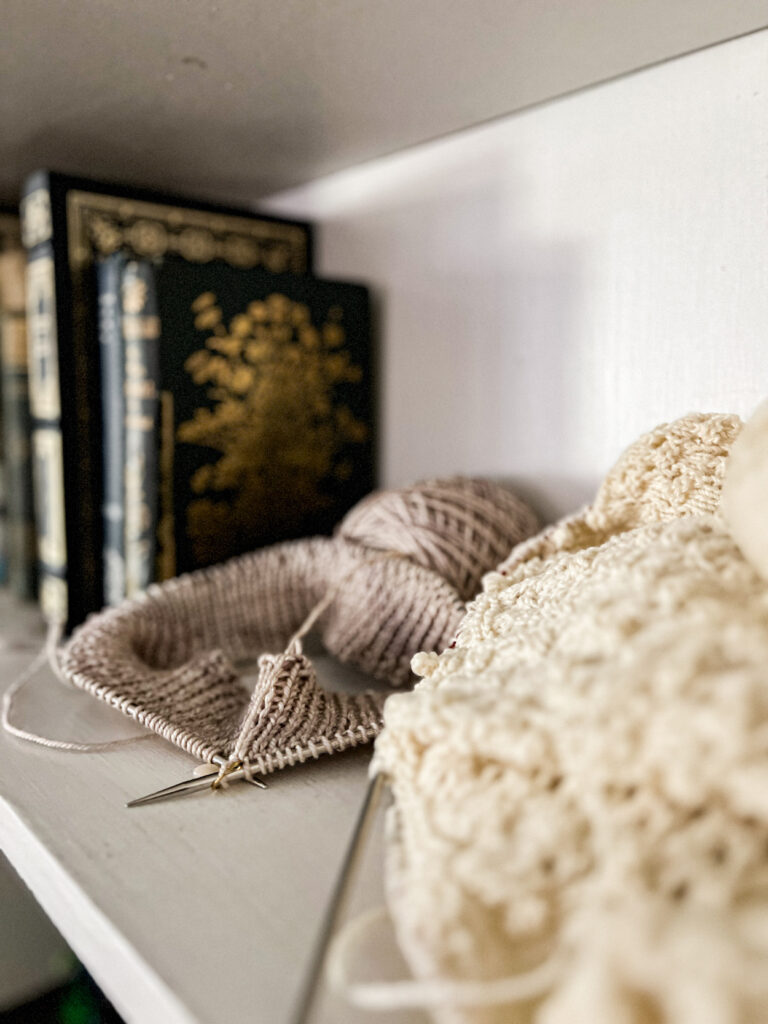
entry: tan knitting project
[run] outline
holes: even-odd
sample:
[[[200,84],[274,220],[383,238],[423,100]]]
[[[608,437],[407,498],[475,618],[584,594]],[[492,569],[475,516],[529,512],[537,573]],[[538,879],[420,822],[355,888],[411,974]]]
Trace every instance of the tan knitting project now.
[[[382,693],[330,693],[319,686],[312,664],[302,650],[301,638],[315,618],[325,647],[336,656],[395,686],[410,678],[410,657],[421,648],[438,650],[450,642],[465,611],[462,596],[475,590],[481,577],[517,541],[537,529],[534,514],[510,492],[488,481],[457,478],[374,495],[348,514],[336,537],[287,542],[151,588],[141,598],[94,616],[77,631],[61,655],[61,670],[72,683],[103,699],[198,758],[210,760],[217,755],[264,773],[371,740],[381,728]],[[234,663],[259,657],[259,677],[251,694],[244,687]]]
[[[658,428],[630,447],[607,477],[591,507],[517,547],[470,606],[452,650],[415,656],[413,669],[425,678],[411,694],[392,696],[385,707],[385,729],[375,744],[375,764],[391,781],[396,800],[388,851],[388,893],[399,939],[417,978],[496,981],[550,962],[552,976],[535,999],[475,1009],[448,1002],[434,1013],[440,1022],[568,1024],[755,1024],[768,1020],[768,585],[741,554],[717,508],[729,450],[741,427],[737,417],[695,415]]]

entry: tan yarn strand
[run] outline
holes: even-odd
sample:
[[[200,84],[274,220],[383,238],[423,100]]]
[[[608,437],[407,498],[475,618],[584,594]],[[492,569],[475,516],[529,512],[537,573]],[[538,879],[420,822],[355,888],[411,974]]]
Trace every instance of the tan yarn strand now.
[[[12,719],[15,700],[19,693],[36,675],[47,664],[61,682],[70,685],[59,669],[58,648],[63,630],[61,624],[52,621],[49,627],[44,644],[30,663],[10,685],[4,693],[0,710],[0,723],[7,733],[17,738],[51,749],[73,752],[90,753],[103,751],[150,738],[152,733],[110,741],[87,743],[57,740],[17,725]]]

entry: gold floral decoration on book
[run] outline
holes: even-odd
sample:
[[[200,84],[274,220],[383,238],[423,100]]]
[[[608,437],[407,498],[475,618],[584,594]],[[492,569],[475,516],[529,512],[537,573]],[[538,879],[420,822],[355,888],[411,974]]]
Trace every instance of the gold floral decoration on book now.
[[[322,489],[325,481],[349,479],[354,465],[339,454],[344,446],[366,442],[369,427],[334,397],[337,385],[360,382],[363,372],[343,349],[345,338],[341,307],[331,307],[323,324],[312,324],[308,306],[277,293],[252,303],[226,325],[215,293],[205,291],[192,304],[197,330],[211,332],[203,348],[188,357],[184,365],[196,385],[205,387],[213,408],[198,407],[193,417],[179,425],[176,440],[212,448],[222,453],[218,461],[198,467],[190,482],[192,491],[200,496],[187,507],[187,530],[200,563],[218,560],[225,552],[217,549],[239,525],[267,535],[274,526],[275,509],[280,509],[281,528],[291,528],[290,515],[295,515],[297,524],[309,514],[322,512],[332,502]]]

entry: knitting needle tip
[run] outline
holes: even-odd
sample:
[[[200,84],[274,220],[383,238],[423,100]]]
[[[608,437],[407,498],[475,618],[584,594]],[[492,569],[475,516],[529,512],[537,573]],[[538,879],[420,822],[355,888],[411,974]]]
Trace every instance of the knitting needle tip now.
[[[126,807],[130,808],[147,804],[180,795],[206,789],[216,790],[221,787],[215,785],[210,775],[192,777],[160,790],[134,799],[126,803]],[[227,782],[244,779],[259,788],[266,789],[266,784],[262,781],[253,777],[248,778],[243,770],[239,769],[227,777]]]

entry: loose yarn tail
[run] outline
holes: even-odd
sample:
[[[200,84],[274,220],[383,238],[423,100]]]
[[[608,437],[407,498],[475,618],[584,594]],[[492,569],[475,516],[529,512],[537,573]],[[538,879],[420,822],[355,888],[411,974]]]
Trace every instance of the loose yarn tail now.
[[[52,621],[49,625],[45,640],[32,660],[10,685],[3,695],[0,711],[0,724],[5,732],[19,739],[52,749],[74,752],[96,752],[109,750],[124,745],[151,738],[152,733],[104,742],[82,743],[57,740],[25,728],[15,723],[12,718],[15,701],[20,692],[38,673],[47,664],[58,680],[68,688],[72,688],[61,668],[59,656],[59,648],[63,633],[63,623]]]

